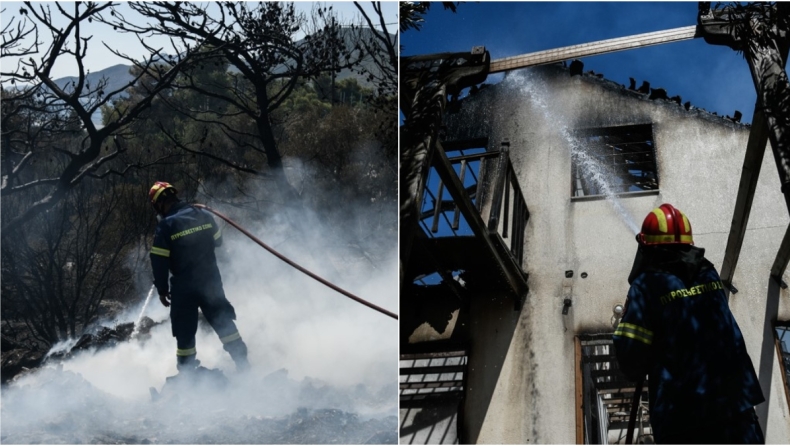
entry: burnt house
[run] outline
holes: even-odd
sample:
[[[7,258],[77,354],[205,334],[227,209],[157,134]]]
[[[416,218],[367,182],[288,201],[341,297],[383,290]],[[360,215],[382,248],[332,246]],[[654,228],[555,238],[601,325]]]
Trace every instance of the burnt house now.
[[[408,255],[401,266],[401,443],[623,443],[635,387],[616,368],[610,338],[621,315],[636,247],[634,236],[645,215],[663,202],[682,208],[693,224],[695,244],[706,249],[706,256],[721,271],[725,258],[751,127],[666,98],[643,93],[592,74],[571,75],[569,69],[557,64],[508,72],[504,80],[448,102],[439,128],[435,132],[436,149],[420,189],[421,198]],[[737,267],[730,281],[730,306],[739,324],[768,401],[759,408],[768,443],[786,443],[790,437],[790,409],[785,366],[789,333],[780,341],[790,318],[790,296],[783,279],[770,277],[776,251],[790,223],[774,161],[769,155],[758,161],[761,169]],[[651,442],[646,389],[637,419],[637,442]]]

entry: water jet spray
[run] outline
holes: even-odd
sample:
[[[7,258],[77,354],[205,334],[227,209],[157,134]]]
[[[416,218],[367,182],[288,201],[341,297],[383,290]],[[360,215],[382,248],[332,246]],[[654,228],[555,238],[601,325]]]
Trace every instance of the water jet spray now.
[[[144,314],[150,300],[153,295],[155,288],[153,284],[150,289],[142,308],[140,313],[134,325],[134,328],[130,338],[133,339],[139,334],[139,328]]]
[[[560,134],[567,144],[572,157],[580,168],[588,174],[589,178],[593,181],[607,201],[609,201],[620,218],[633,234],[639,234],[639,227],[617,197],[607,179],[613,177],[594,157],[588,154],[586,148],[578,138],[574,137],[562,118],[550,110],[547,104],[547,100],[541,90],[528,73],[519,73],[518,76],[512,76],[513,82],[518,82],[526,94],[538,108],[547,121],[558,124]]]

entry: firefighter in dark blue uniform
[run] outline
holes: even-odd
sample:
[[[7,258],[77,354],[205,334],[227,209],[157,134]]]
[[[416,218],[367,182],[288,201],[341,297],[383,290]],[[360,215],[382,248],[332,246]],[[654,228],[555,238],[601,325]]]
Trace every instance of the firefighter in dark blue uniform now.
[[[236,317],[234,308],[225,297],[214,251],[215,247],[222,244],[221,232],[210,213],[179,201],[175,187],[165,182],[156,182],[149,192],[149,200],[161,218],[157,226],[150,255],[154,277],[154,284],[158,291],[160,300],[165,307],[170,307],[172,331],[177,341],[177,365],[179,371],[191,371],[198,367],[195,337],[198,325],[198,309],[200,309],[221,340],[224,349],[229,352],[239,371],[246,370],[249,366],[247,359],[247,348],[234,323]],[[173,273],[168,287],[168,274]]]
[[[691,226],[686,216],[671,205],[663,204],[647,215],[637,239],[639,247],[629,281],[630,287],[623,317],[614,334],[614,346],[620,368],[630,380],[638,381],[648,375],[650,420],[655,440],[659,444],[765,444],[753,407],[765,401],[741,332],[730,310],[720,277],[712,264],[704,256],[704,249],[693,246]]]

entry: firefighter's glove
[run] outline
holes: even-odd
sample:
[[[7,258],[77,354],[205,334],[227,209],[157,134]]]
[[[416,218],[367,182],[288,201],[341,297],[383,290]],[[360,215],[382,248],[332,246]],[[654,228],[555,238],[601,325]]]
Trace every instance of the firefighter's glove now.
[[[168,293],[164,293],[166,294],[159,294],[159,298],[161,302],[165,307],[169,307],[170,305],[170,294]]]

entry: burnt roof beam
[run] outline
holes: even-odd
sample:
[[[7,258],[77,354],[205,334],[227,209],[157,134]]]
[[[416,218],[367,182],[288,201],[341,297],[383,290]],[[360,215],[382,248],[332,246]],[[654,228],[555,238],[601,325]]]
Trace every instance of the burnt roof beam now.
[[[605,40],[569,46],[492,60],[489,73],[494,73],[534,66],[555,63],[577,58],[605,54],[615,52],[693,39],[701,36],[698,32],[696,25]]]

